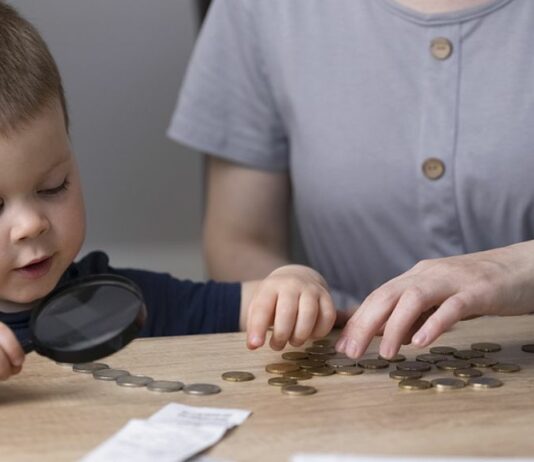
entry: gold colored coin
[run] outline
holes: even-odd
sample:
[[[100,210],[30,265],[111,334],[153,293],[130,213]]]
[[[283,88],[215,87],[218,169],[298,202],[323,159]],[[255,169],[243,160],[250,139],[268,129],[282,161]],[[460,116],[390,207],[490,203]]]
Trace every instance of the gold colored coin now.
[[[510,363],[499,363],[492,367],[492,368],[494,372],[512,373],[517,372],[521,370],[521,368],[519,365]]]
[[[271,363],[266,366],[265,370],[270,373],[279,374],[283,374],[285,373],[299,370],[299,366],[293,363]]]
[[[325,364],[328,366],[335,368],[354,366],[356,365],[356,361],[348,358],[332,358],[327,360],[326,360]]]
[[[398,385],[401,389],[406,390],[424,390],[432,387],[432,386],[431,382],[425,380],[415,379],[407,379],[405,380],[401,380]]]
[[[446,370],[465,369],[471,367],[471,363],[467,361],[458,359],[454,360],[439,361],[436,365],[439,369]]]
[[[341,375],[359,375],[363,373],[363,369],[357,366],[347,366],[343,367],[335,368],[335,373]]]
[[[327,376],[332,375],[335,373],[335,369],[333,367],[325,366],[321,366],[323,367],[313,368],[308,370],[308,372],[314,376]]]
[[[312,342],[312,343],[314,346],[327,347],[332,345],[332,340],[331,340],[327,338],[322,338],[324,339],[319,339]]]
[[[436,347],[431,347],[429,351],[433,354],[448,355],[453,355],[453,353],[457,351],[457,349],[453,347],[447,346],[434,346]]]
[[[453,371],[454,375],[459,377],[462,378],[474,378],[479,377],[483,375],[483,373],[477,369],[472,368],[469,368],[465,369],[456,369]]]
[[[418,371],[404,370],[392,370],[389,375],[391,379],[397,380],[418,379],[419,379],[423,377],[423,373]]]
[[[312,347],[308,347],[304,350],[310,355],[335,355],[336,351],[334,347],[330,346],[310,346]]]
[[[398,370],[408,370],[413,371],[426,372],[431,370],[431,366],[430,364],[419,361],[405,361],[407,362],[400,363],[396,366]]]
[[[401,354],[398,354],[393,357],[389,359],[385,358],[383,358],[380,354],[377,359],[389,361],[387,362],[392,363],[402,362],[406,360],[406,358],[405,356]]]
[[[229,371],[222,374],[222,379],[226,381],[235,382],[241,382],[250,381],[255,379],[255,377],[252,373],[243,371]]]
[[[286,360],[294,361],[298,361],[307,359],[308,358],[308,354],[304,352],[296,351],[292,351],[290,352],[286,352],[282,354],[282,358]]]
[[[388,368],[389,366],[389,362],[385,360],[381,359],[364,359],[359,361],[358,360],[358,365],[363,368],[366,369],[374,369],[372,370]]]
[[[435,364],[440,361],[448,360],[449,358],[448,356],[444,355],[433,354],[429,353],[431,354],[421,354],[416,357],[416,360],[421,362],[425,362],[431,364]]]
[[[478,343],[474,343],[471,345],[471,349],[476,351],[487,352],[497,352],[501,350],[501,346],[500,345],[496,343],[486,342],[482,342]]]
[[[448,390],[459,389],[465,387],[465,383],[463,380],[452,378],[438,378],[431,381],[432,385],[439,391],[444,391]]]
[[[298,380],[308,380],[312,378],[312,374],[309,372],[311,369],[309,370],[304,370],[290,371],[283,374],[283,377]]]
[[[269,379],[268,380],[268,384],[272,386],[278,386],[280,387],[288,385],[293,385],[297,384],[297,380],[286,377],[273,377]]]
[[[306,360],[297,361],[296,365],[303,369],[309,369],[319,367],[325,365],[325,361],[323,360],[308,359]]]
[[[521,350],[528,353],[534,353],[534,344],[524,344],[526,345],[522,345]]]
[[[310,386],[298,385],[289,385],[281,387],[281,392],[288,395],[297,396],[311,395],[317,392],[317,388]]]
[[[488,358],[485,357],[481,358],[474,358],[470,360],[472,366],[477,367],[482,367],[486,368],[491,367],[497,365],[498,361],[492,358]]]
[[[501,381],[497,379],[489,377],[479,377],[477,378],[473,378],[468,381],[468,385],[475,389],[486,389],[499,387],[503,385]]]
[[[484,353],[480,352],[481,351],[467,350],[459,350],[455,352],[454,352],[453,356],[458,359],[465,360],[470,360],[476,358],[480,358],[484,357]]]

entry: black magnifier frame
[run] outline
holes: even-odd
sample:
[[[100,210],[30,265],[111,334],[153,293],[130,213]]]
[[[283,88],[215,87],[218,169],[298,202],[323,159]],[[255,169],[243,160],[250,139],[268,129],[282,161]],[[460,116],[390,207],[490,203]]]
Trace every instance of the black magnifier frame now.
[[[117,352],[137,337],[147,318],[147,311],[141,290],[132,280],[122,276],[104,273],[79,278],[60,286],[47,295],[32,312],[29,324],[29,338],[21,343],[25,353],[33,351],[58,362],[73,363],[91,362]],[[98,337],[74,340],[70,345],[60,347],[53,345],[53,341],[43,341],[38,334],[44,321],[48,325],[61,323],[51,311],[61,311],[61,301],[68,302],[61,315],[67,314],[73,319],[89,314],[101,327],[105,325],[105,332],[100,327]],[[99,294],[97,310],[91,309],[90,301],[94,294]],[[91,328],[91,319],[83,327]],[[82,297],[79,305],[72,303]],[[68,327],[62,326],[63,331],[68,333]],[[119,315],[117,319],[113,322],[113,315]],[[105,324],[109,319],[109,327]]]

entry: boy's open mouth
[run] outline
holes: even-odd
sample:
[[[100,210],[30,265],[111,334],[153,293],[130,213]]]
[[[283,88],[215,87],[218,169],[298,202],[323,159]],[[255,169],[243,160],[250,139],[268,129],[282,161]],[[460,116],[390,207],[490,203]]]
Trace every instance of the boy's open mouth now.
[[[37,259],[26,265],[22,267],[16,269],[16,271],[26,277],[33,278],[37,278],[42,276],[47,273],[50,268],[52,261],[52,257],[42,257],[44,258]]]

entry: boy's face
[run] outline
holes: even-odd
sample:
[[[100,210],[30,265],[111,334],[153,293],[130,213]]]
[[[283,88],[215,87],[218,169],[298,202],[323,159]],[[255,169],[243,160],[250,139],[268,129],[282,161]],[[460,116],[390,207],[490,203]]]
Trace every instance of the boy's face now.
[[[85,213],[78,170],[67,135],[61,105],[57,103],[43,111],[28,124],[7,136],[0,136],[0,299],[21,303],[31,302],[48,294],[55,286],[63,273],[76,256],[83,242],[85,230]]]

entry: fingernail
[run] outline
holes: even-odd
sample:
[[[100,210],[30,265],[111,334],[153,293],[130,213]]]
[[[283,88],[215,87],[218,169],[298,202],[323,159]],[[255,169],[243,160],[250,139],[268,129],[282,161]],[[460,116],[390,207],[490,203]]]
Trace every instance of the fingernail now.
[[[427,339],[427,337],[425,333],[423,332],[417,332],[412,339],[412,343],[413,343],[418,346],[423,346],[425,343]]]
[[[347,338],[345,337],[340,337],[337,342],[335,346],[336,351],[343,353],[347,343]]]
[[[262,341],[261,337],[257,335],[253,335],[250,340],[250,344],[254,346],[260,346]]]
[[[352,339],[348,340],[347,345],[345,350],[345,354],[350,357],[356,357],[357,355],[358,349],[358,345],[356,341]]]
[[[387,347],[383,347],[381,346],[379,353],[382,358],[388,359],[392,358],[394,355],[392,348],[385,346]]]

